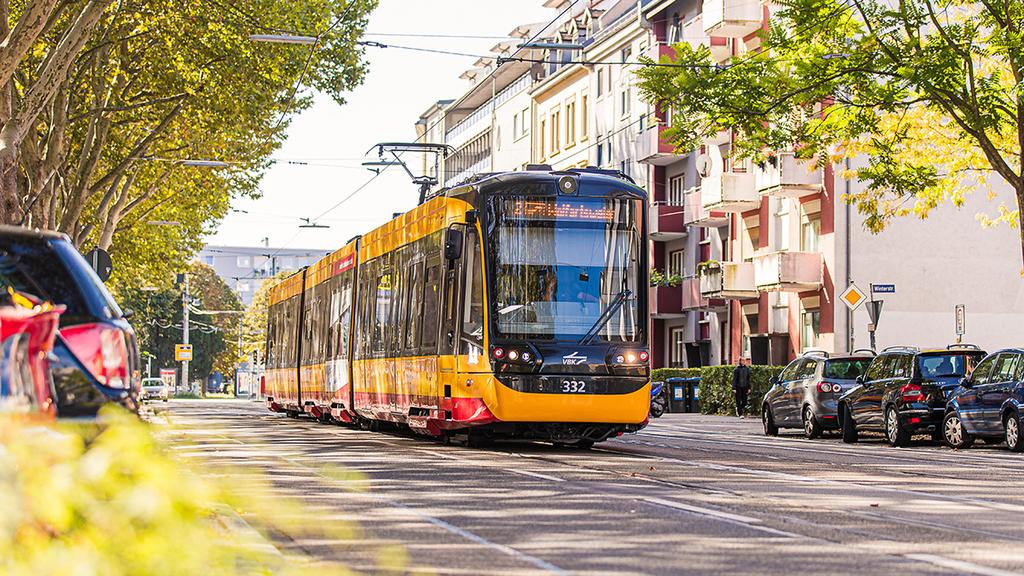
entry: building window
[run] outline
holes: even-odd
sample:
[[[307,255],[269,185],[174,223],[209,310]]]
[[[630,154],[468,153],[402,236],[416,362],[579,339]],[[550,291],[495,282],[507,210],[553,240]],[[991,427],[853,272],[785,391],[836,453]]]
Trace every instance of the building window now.
[[[630,111],[631,89],[628,84],[621,92],[621,112],[623,117],[627,116]]]
[[[774,246],[771,248],[776,251],[783,251],[789,249],[789,206],[790,200],[787,198],[781,198],[776,201],[774,220]]]
[[[546,130],[546,119],[542,118],[539,122],[538,142],[539,160],[543,160],[546,156],[545,138]]]
[[[579,128],[580,136],[580,140],[586,140],[588,135],[588,95],[585,91],[581,96],[580,101],[580,123]]]
[[[620,162],[620,168],[621,172],[627,176],[630,176],[630,166],[631,162],[627,159],[625,159]]]
[[[556,108],[550,113],[551,149],[551,154],[554,155],[561,149],[560,134],[560,113]]]
[[[520,122],[519,114],[517,112],[513,117],[513,140],[518,139],[520,136],[519,130]]]
[[[236,260],[237,267],[242,268],[246,268],[250,266],[250,256],[238,256]]]
[[[208,265],[213,266],[214,262],[214,256],[210,255],[205,256],[206,265]]]
[[[744,232],[741,238],[742,243],[741,248],[741,259],[747,259],[752,258],[760,243],[760,218],[758,214],[744,219]]]
[[[685,174],[680,174],[669,179],[668,195],[668,204],[671,206],[684,206],[685,182]]]
[[[668,30],[667,39],[669,45],[675,44],[681,41],[682,39],[680,32],[681,31],[680,22],[680,17],[678,13],[673,13]]]
[[[604,144],[598,136],[596,147],[596,164],[599,168],[603,165],[604,157],[603,159]]]
[[[681,328],[675,328],[670,331],[670,367],[684,367],[686,358],[686,344],[685,329]]]
[[[685,251],[679,250],[670,253],[669,257],[668,274],[670,276],[684,276]]]
[[[603,95],[604,91],[604,78],[605,72],[604,68],[597,68],[597,97],[599,98]]]
[[[801,299],[801,344],[802,350],[818,347],[820,334],[820,318],[819,297]]]
[[[611,65],[607,69],[607,75],[606,73],[607,80],[607,84],[606,88],[608,93],[612,94],[613,90],[612,89],[612,80]]]
[[[805,252],[820,252],[820,234],[821,224],[820,201],[813,201],[804,204],[802,211],[801,224],[801,250]]]
[[[751,355],[751,335],[758,333],[758,304],[751,304],[743,307],[741,319],[741,356],[749,358]]]
[[[621,60],[622,64],[628,63],[631,57],[632,51],[632,47],[627,47],[621,50]]]
[[[566,140],[566,148],[573,146],[576,141],[576,105],[575,101],[570,101],[565,104],[565,109],[566,119],[565,117],[566,132],[565,136]]]

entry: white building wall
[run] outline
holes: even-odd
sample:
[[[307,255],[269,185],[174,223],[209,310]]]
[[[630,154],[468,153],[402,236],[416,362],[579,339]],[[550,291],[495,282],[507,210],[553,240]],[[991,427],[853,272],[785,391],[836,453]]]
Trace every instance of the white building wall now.
[[[894,220],[886,230],[876,236],[866,232],[860,224],[861,218],[854,212],[851,240],[853,281],[866,293],[870,284],[895,284],[895,293],[875,295],[884,302],[877,328],[876,341],[879,349],[894,345],[945,346],[956,341],[954,307],[959,304],[965,305],[966,315],[964,342],[976,344],[989,352],[1004,347],[1024,345],[1024,283],[1020,239],[1017,231],[1006,225],[983,229],[975,216],[980,212],[995,214],[999,202],[1015,205],[1012,191],[1004,184],[996,201],[989,201],[982,191],[968,195],[964,207],[958,209],[948,204],[936,209],[924,220],[910,216]],[[853,313],[854,347],[867,347],[869,343],[867,310],[862,305]]]

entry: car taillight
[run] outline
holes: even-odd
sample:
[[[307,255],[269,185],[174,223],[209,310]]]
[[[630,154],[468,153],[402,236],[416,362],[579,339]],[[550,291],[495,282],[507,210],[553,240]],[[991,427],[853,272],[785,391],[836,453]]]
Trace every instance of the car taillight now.
[[[910,402],[921,401],[924,397],[923,391],[918,384],[904,384],[901,389],[902,398],[904,402]]]
[[[66,328],[60,331],[71,350],[102,385],[118,389],[127,389],[130,385],[128,370],[128,354],[124,334],[120,329],[107,327],[99,324],[84,324]]]
[[[837,393],[842,391],[842,386],[839,384],[826,381],[821,381],[817,387],[820,392],[830,393],[831,392],[835,392]]]

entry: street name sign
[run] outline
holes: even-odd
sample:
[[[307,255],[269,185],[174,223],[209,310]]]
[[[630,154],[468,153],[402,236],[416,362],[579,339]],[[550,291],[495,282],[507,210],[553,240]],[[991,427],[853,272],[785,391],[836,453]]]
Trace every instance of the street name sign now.
[[[895,293],[895,284],[872,284],[872,293]]]

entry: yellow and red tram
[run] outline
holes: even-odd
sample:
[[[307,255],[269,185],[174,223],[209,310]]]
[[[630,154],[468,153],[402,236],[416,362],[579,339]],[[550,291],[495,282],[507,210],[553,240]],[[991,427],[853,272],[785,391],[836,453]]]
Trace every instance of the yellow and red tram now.
[[[267,405],[273,410],[331,420],[367,423],[390,421],[433,436],[471,435],[530,438],[585,445],[645,426],[649,407],[646,193],[619,174],[590,169],[554,172],[549,169],[486,175],[439,193],[418,206],[283,281],[272,289],[268,314]]]

